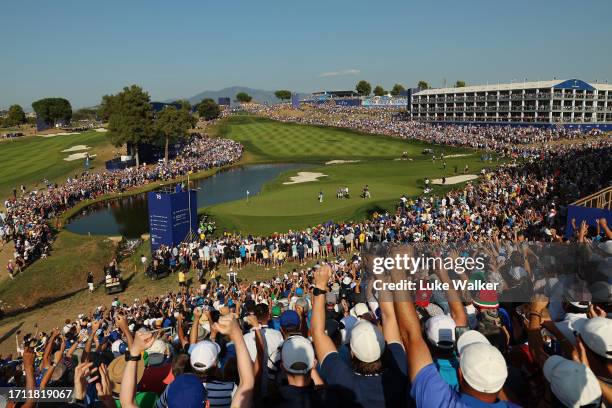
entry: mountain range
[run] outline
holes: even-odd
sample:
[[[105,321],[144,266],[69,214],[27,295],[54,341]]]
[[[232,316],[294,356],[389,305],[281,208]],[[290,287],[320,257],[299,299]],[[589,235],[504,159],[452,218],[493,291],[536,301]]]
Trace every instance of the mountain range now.
[[[239,86],[232,86],[220,90],[214,91],[207,90],[199,93],[186,99],[193,105],[198,103],[205,98],[210,98],[217,102],[219,97],[229,97],[234,105],[235,95],[241,92],[244,92],[250,95],[254,101],[261,103],[273,104],[281,102],[274,94],[275,91],[262,90]],[[302,98],[309,95],[305,93],[297,93]],[[165,101],[166,102],[171,102],[182,98],[176,98]]]

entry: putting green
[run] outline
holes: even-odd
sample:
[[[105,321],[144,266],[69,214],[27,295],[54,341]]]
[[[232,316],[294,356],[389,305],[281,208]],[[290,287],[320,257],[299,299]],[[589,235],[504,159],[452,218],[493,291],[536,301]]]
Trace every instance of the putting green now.
[[[338,222],[363,219],[374,211],[393,210],[402,194],[413,196],[422,193],[425,177],[430,179],[453,176],[455,165],[462,174],[465,163],[469,165],[470,173],[477,174],[484,165],[477,152],[463,149],[436,146],[377,135],[366,135],[348,130],[280,123],[253,117],[229,118],[220,133],[224,136],[240,141],[256,161],[281,161],[320,162],[318,166],[283,173],[248,200],[238,200],[205,208],[204,212],[211,215],[216,221],[221,230],[239,231],[246,234],[265,234],[303,228],[331,221]],[[420,154],[424,148],[433,148],[438,153],[443,149],[446,154],[465,154],[465,156],[446,159],[447,166],[445,171],[440,160],[432,163],[431,156]],[[289,185],[285,184],[301,171],[325,174],[317,180]],[[347,186],[351,194],[351,199],[336,199],[336,190],[341,187]],[[344,160],[360,160],[359,162],[327,165],[323,162],[337,159]],[[366,184],[370,187],[371,199],[363,199],[359,195]],[[397,160],[405,150],[413,160]],[[441,192],[452,186],[434,186],[434,191]],[[320,190],[324,196],[322,204],[317,200]]]

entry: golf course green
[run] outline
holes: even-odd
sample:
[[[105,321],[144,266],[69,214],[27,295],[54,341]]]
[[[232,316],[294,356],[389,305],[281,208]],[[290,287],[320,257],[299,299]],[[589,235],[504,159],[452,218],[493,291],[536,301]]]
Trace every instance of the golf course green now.
[[[364,219],[374,211],[393,210],[402,194],[413,196],[422,193],[425,177],[430,179],[454,176],[455,165],[461,175],[467,163],[471,174],[477,174],[485,164],[480,159],[480,154],[473,150],[434,145],[379,135],[369,135],[349,130],[278,122],[252,116],[233,116],[222,123],[217,130],[217,135],[240,141],[245,147],[246,154],[251,162],[285,162],[318,163],[305,169],[286,172],[265,186],[259,194],[243,199],[204,208],[203,212],[212,216],[220,229],[250,234],[265,234],[303,228],[331,221],[339,222]],[[288,184],[300,171],[322,174],[314,181]],[[421,154],[425,148],[432,148],[437,155],[444,151],[447,165],[445,170],[440,159],[432,163],[431,154]],[[338,187],[349,187],[350,199],[337,199],[336,194]],[[359,197],[365,184],[369,187],[371,198],[366,199]],[[440,192],[453,186],[434,187],[434,192]],[[410,160],[399,160],[406,151]],[[323,202],[318,201],[319,192],[323,192]],[[344,161],[333,164],[325,164],[333,160]]]

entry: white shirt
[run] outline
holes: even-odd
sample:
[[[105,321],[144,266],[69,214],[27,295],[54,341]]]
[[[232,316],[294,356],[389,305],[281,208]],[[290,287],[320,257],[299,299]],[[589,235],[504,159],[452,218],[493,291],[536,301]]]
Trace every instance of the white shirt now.
[[[269,369],[275,371],[277,370],[274,364],[280,360],[280,348],[284,340],[280,331],[268,327],[264,325],[261,329],[262,336],[264,341],[264,351],[267,357],[267,364]],[[257,357],[256,339],[254,330],[252,330],[244,335],[244,339],[252,361],[254,361]]]

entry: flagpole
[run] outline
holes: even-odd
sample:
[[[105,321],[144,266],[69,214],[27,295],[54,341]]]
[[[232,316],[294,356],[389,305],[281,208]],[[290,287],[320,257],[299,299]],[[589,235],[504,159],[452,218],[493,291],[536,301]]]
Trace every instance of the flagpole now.
[[[187,171],[187,190],[188,196],[189,216],[189,238],[191,241],[192,237],[192,216],[191,203],[190,184],[190,180],[189,178],[191,171]]]

